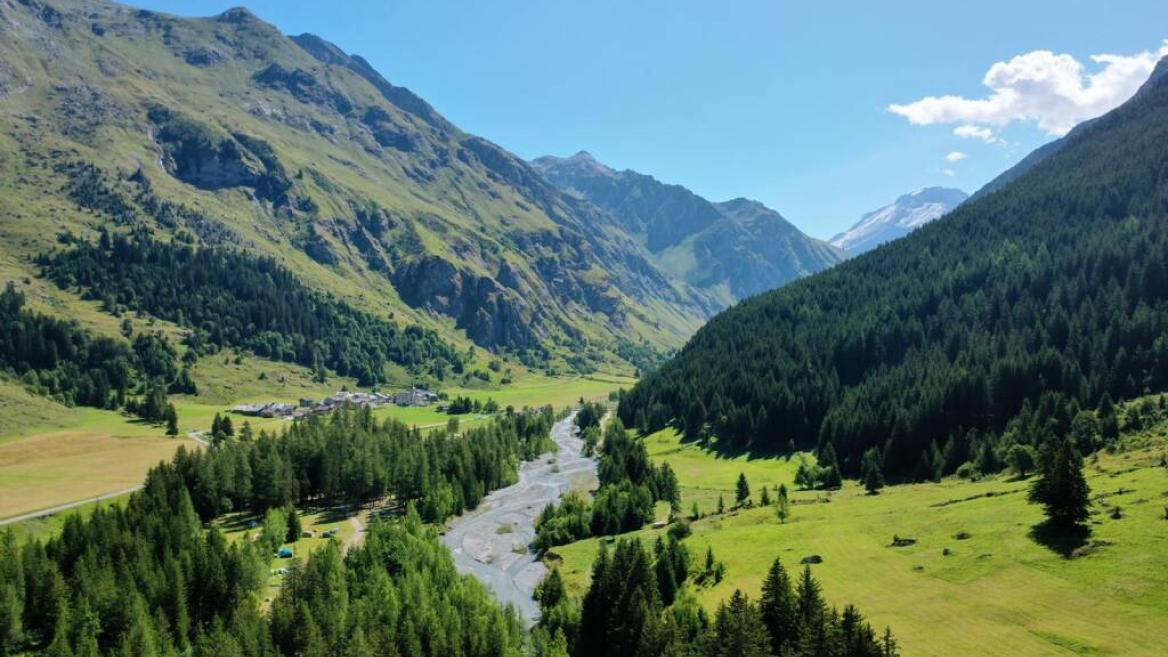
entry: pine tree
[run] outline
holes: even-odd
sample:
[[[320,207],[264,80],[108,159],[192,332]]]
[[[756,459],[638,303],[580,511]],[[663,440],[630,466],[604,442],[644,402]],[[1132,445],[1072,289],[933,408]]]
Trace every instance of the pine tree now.
[[[165,415],[166,423],[166,435],[171,436],[177,436],[179,432],[178,423],[177,412],[173,403],[168,403]]]
[[[862,477],[865,488],[868,494],[873,495],[877,494],[884,485],[883,470],[883,462],[879,450],[874,447],[866,451],[863,458],[862,467]]]
[[[750,488],[744,473],[740,473],[736,486],[736,506],[741,507],[747,505],[750,500]]]
[[[771,641],[772,655],[787,655],[789,650],[798,643],[798,611],[790,577],[777,557],[773,563],[763,583],[760,607],[763,620],[768,630]]]
[[[760,500],[760,505],[765,507],[770,505],[771,501],[769,491],[769,487],[765,486],[761,489]]]
[[[740,590],[736,590],[728,602],[719,606],[715,619],[709,654],[710,657],[766,657],[771,654],[767,628],[757,608]]]
[[[1030,501],[1042,505],[1049,520],[1053,525],[1064,528],[1070,527],[1085,521],[1088,517],[1088,511],[1090,490],[1082,471],[1082,457],[1067,438],[1051,438],[1043,446],[1039,459],[1039,476],[1033,483],[1029,492]]]
[[[781,523],[785,523],[790,516],[790,507],[788,491],[785,485],[780,483],[778,495],[778,507],[777,514]]]
[[[797,607],[800,623],[803,628],[813,627],[822,623],[822,616],[827,606],[822,597],[820,584],[812,576],[810,566],[806,564],[797,587]]]

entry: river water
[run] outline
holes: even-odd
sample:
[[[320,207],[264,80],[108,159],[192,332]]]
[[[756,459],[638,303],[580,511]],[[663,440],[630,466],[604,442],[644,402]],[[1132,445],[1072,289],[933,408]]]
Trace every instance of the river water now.
[[[518,483],[489,494],[477,509],[454,520],[442,541],[452,550],[458,571],[475,575],[501,603],[513,605],[525,620],[533,624],[539,617],[538,604],[531,598],[536,586],[548,570],[527,547],[535,537],[534,522],[543,508],[570,490],[595,486],[597,465],[595,460],[581,455],[583,442],[576,434],[573,414],[553,426],[552,437],[557,445],[556,452],[520,465]]]

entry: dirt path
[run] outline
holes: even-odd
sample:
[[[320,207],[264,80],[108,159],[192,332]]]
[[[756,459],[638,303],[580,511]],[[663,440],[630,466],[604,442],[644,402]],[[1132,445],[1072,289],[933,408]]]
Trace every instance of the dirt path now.
[[[582,441],[576,434],[573,414],[553,426],[552,437],[558,445],[557,451],[521,465],[518,483],[489,494],[475,511],[457,518],[443,538],[443,542],[452,550],[459,572],[472,574],[483,582],[500,602],[514,605],[524,619],[532,623],[538,619],[539,609],[532,597],[536,586],[546,573],[546,568],[527,547],[535,536],[535,520],[544,507],[584,482],[595,483],[596,461],[581,455]]]
[[[346,552],[362,545],[365,539],[366,534],[365,532],[366,528],[360,517],[360,510],[357,514],[348,518],[349,521],[354,530],[354,534],[346,540],[345,547]]]

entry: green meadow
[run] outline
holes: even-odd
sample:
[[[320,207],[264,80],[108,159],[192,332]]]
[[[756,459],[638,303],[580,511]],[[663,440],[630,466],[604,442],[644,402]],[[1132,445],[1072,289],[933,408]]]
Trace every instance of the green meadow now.
[[[355,381],[335,377],[317,384],[305,367],[250,357],[221,354],[200,360],[196,368],[199,396],[173,396],[179,419],[180,436],[166,437],[162,426],[143,423],[120,412],[81,407],[71,408],[28,393],[17,381],[0,381],[0,470],[0,519],[85,500],[138,485],[149,468],[172,456],[177,447],[198,448],[200,444],[187,434],[208,431],[215,415],[239,403],[277,401],[296,403],[300,398],[321,398],[343,388],[356,389]],[[632,385],[631,379],[614,375],[550,377],[522,370],[511,384],[442,388],[449,396],[462,395],[483,401],[493,398],[503,407],[554,405],[558,408],[574,404],[580,399],[605,399],[611,391]],[[433,405],[425,407],[382,407],[375,412],[381,418],[393,418],[421,428],[445,425],[451,417],[457,417],[462,428],[489,421],[489,416],[480,414],[455,416],[440,413]],[[264,418],[247,418],[255,430],[278,430],[287,420]],[[233,417],[237,429],[245,419]]]
[[[793,480],[798,458],[751,459],[744,455],[724,455],[681,440],[671,430],[647,437],[649,453],[657,461],[668,461],[679,476],[686,515],[695,501],[705,516],[692,524],[693,535],[686,540],[693,558],[701,560],[709,547],[728,567],[722,583],[694,591],[706,608],[713,608],[738,588],[756,598],[767,568],[777,556],[794,572],[804,557],[819,555],[823,562],[811,567],[831,602],[856,604],[877,627],[891,626],[907,655],[981,654],[1006,657],[1051,655],[1164,655],[1168,649],[1164,620],[1168,615],[1168,472],[1160,463],[1168,444],[1161,434],[1151,446],[1087,461],[1086,472],[1093,496],[1092,533],[1072,559],[1036,540],[1031,533],[1042,518],[1041,510],[1025,501],[1029,481],[1003,476],[973,481],[950,479],[935,483],[886,487],[879,495],[868,495],[853,481],[837,492],[795,491]],[[564,574],[577,594],[585,590],[598,543],[592,539],[553,549]],[[760,488],[784,483],[792,492],[791,518],[780,524],[775,507],[758,507]],[[752,487],[753,508],[732,510],[738,473],[744,473]],[[648,528],[636,534],[650,542],[664,530]],[[915,544],[894,548],[894,537],[915,539]],[[714,515],[718,496],[725,499],[726,513]],[[1121,507],[1120,519],[1110,517],[1115,506]]]

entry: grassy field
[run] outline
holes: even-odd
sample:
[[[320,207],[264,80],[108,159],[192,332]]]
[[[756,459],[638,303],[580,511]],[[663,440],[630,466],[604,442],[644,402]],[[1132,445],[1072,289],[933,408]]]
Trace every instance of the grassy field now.
[[[709,516],[693,524],[694,535],[687,540],[692,555],[699,559],[709,546],[728,567],[724,582],[696,593],[710,608],[739,588],[756,597],[766,570],[776,556],[794,571],[803,557],[817,553],[824,561],[813,568],[831,602],[856,604],[877,626],[891,625],[907,655],[1037,655],[1165,655],[1168,613],[1168,470],[1159,466],[1165,443],[1161,436],[1158,447],[1104,456],[1086,469],[1095,501],[1088,555],[1068,559],[1030,537],[1041,517],[1041,510],[1025,501],[1027,482],[1001,477],[972,482],[960,480],[888,488],[872,497],[852,482],[835,493],[794,492],[791,520],[780,525],[773,506]],[[791,490],[796,460],[718,456],[665,431],[647,439],[653,458],[668,461],[679,475],[685,512],[695,500],[709,514],[721,494],[730,509],[739,472],[746,474],[757,502],[760,486],[786,483]],[[598,545],[594,539],[555,549],[572,589],[582,591]],[[892,547],[893,535],[915,538],[914,546]],[[1124,518],[1113,520],[1108,513],[1113,505],[1122,506]],[[638,532],[644,539],[654,539],[661,529]],[[971,537],[958,541],[957,533],[966,531]]]
[[[300,397],[321,398],[352,382],[335,378],[323,384],[313,383],[304,368],[245,356],[238,364],[233,357],[204,358],[199,364],[200,396],[174,396],[179,418],[180,438],[167,438],[162,427],[141,423],[119,413],[88,408],[70,408],[28,394],[15,382],[0,382],[0,408],[12,410],[5,414],[0,429],[0,519],[122,490],[140,483],[147,470],[160,461],[169,459],[181,444],[193,449],[199,445],[186,434],[209,430],[215,413],[224,413],[235,403],[271,401],[296,402]],[[484,401],[492,397],[503,406],[573,405],[579,398],[602,399],[618,387],[631,385],[631,380],[618,377],[550,377],[525,373],[511,385],[497,389],[456,387],[445,390],[451,395],[464,395]],[[444,425],[451,418],[432,407],[385,407],[377,411],[379,418],[393,417],[413,426],[428,427]],[[278,430],[287,421],[278,419],[249,418],[254,430]],[[459,415],[462,428],[490,420],[485,415]],[[203,393],[208,388],[217,392]]]

